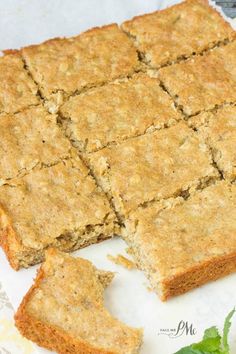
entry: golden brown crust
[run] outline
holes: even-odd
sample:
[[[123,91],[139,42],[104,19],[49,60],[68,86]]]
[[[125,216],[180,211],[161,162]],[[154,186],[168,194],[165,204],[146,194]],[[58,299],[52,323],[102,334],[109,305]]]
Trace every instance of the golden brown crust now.
[[[114,354],[114,352],[94,348],[87,343],[83,343],[82,341],[78,341],[60,328],[43,322],[32,316],[32,314],[29,315],[26,310],[27,303],[30,301],[32,295],[35,289],[37,289],[43,280],[45,276],[44,272],[42,268],[40,268],[37,274],[34,284],[30,289],[23,299],[20,306],[17,311],[15,315],[15,322],[16,326],[22,335],[42,347],[55,351],[60,354]]]
[[[3,250],[11,267],[16,271],[23,267],[29,267],[45,260],[45,251],[47,250],[46,246],[43,250],[36,250],[32,248],[25,247],[13,227],[13,224],[3,207],[0,204],[0,246]],[[110,230],[109,234],[101,234],[94,238],[89,238],[80,243],[79,242],[71,249],[65,246],[60,248],[66,252],[73,251],[79,248],[80,249],[84,248],[94,243],[99,243],[112,237],[114,233],[118,233],[119,227],[115,225],[114,231]],[[3,228],[3,218],[5,225]]]
[[[227,40],[231,40],[235,37],[235,33],[231,27],[213,7],[209,6],[208,1],[202,0],[188,0],[163,10],[135,17],[131,20],[127,21],[122,24],[122,29],[130,35],[138,49],[144,57],[145,62],[154,68],[158,68],[164,65],[169,64],[203,51]],[[201,26],[201,31],[198,30]]]
[[[12,50],[13,51],[8,50],[6,55],[0,57],[0,113],[13,113],[21,111],[30,106],[37,105],[41,102],[37,94],[38,90],[35,84],[24,67],[24,64],[21,56],[19,52]]]
[[[4,251],[10,264],[13,269],[18,270],[19,268],[19,262],[17,258],[15,256],[15,251],[20,248],[21,245],[19,240],[16,235],[13,228],[12,229],[12,224],[5,212],[1,204],[0,207],[0,245]]]
[[[220,278],[228,275],[236,271],[236,252],[226,255],[222,257],[215,257],[214,259],[204,262],[201,264],[190,268],[186,271],[182,273],[177,274],[170,279],[163,280],[162,284],[163,292],[161,295],[161,300],[165,301],[174,296],[180,295],[196,287],[203,285],[208,282],[220,279]]]
[[[20,113],[12,114],[0,114],[0,121],[0,184],[8,183],[10,179],[21,176],[28,173],[36,166],[50,166],[60,161],[61,159],[70,157],[72,148],[70,143],[58,126],[56,121],[57,117],[48,113],[42,106],[37,106],[26,109]]]
[[[79,95],[70,99],[60,110],[67,118],[66,133],[82,152],[91,153],[88,157],[98,182],[108,194],[122,220],[128,218],[141,205],[145,219],[149,203],[176,196],[203,186],[219,177],[214,162],[226,178],[235,179],[236,174],[235,153],[235,109],[227,111],[234,116],[229,123],[229,115],[224,123],[217,113],[203,113],[192,120],[200,118],[205,121],[198,134],[189,131],[183,122],[161,133],[149,134],[139,138],[134,137],[154,130],[172,125],[181,118],[169,96],[158,87],[147,97],[147,90],[156,79],[147,78],[146,74],[133,75],[142,68],[137,56],[137,49],[147,64],[155,69],[188,58],[184,63],[176,64],[159,70],[159,79],[180,108],[188,116],[228,103],[236,102],[236,49],[235,32],[205,0],[188,0],[166,10],[140,16],[124,23],[122,27],[128,36],[120,30],[116,24],[93,28],[76,37],[51,39],[39,45],[32,45],[21,50],[4,50],[5,57],[0,58],[0,138],[3,148],[0,152],[0,184],[5,183],[5,187],[0,187],[0,244],[13,268],[27,267],[43,260],[45,250],[52,245],[66,251],[74,250],[109,237],[116,231],[116,219],[105,197],[97,187],[85,167],[69,166],[68,145],[64,146],[64,153],[44,148],[40,145],[42,136],[26,149],[21,143],[30,130],[23,131],[20,141],[13,139],[17,126],[10,129],[10,125],[18,116],[24,118],[25,111],[35,112],[41,109],[38,88],[43,96],[49,100],[46,104],[51,113],[57,110],[68,97],[75,93]],[[207,241],[203,244],[194,237],[194,246],[200,250],[194,254],[195,260],[202,259],[196,266],[185,252],[185,248],[193,253],[191,239],[187,244],[184,237],[177,246],[186,262],[174,265],[175,258],[168,264],[169,253],[165,255],[162,278],[157,280],[159,268],[155,266],[156,253],[150,268],[142,265],[163,300],[230,273],[236,270],[235,241],[227,227],[231,226],[235,236],[234,217],[230,217],[220,235],[216,234],[218,241],[216,249],[210,244],[211,255],[209,259],[202,258]],[[86,343],[76,340],[60,328],[45,323],[32,315],[28,315],[25,307],[33,293],[29,292],[16,316],[16,321],[24,334],[39,344],[62,353],[115,353],[94,348]],[[153,236],[148,242],[144,241],[135,248],[135,241],[130,242],[140,263],[144,263],[145,255],[153,252]],[[40,123],[37,128],[33,115],[27,128],[36,129],[45,134],[47,127]],[[86,117],[91,98],[95,98],[92,117]],[[20,171],[32,175],[22,179],[10,181]],[[94,124],[94,116],[99,110],[100,103],[102,119]],[[121,93],[108,92],[113,87],[121,87],[125,90]],[[128,84],[138,82],[137,89],[129,92]],[[34,289],[38,287],[45,274],[39,274]],[[135,226],[145,224],[141,213]],[[166,227],[174,223],[174,217],[166,220]],[[151,236],[155,234],[159,216],[155,216],[155,226]],[[199,206],[198,202],[190,207],[193,214]],[[208,232],[219,221],[214,221],[204,232]],[[167,235],[185,234],[179,229]],[[155,106],[157,96],[161,98],[160,107]],[[224,201],[224,196],[220,195],[216,203]],[[190,220],[190,234],[195,224]],[[223,237],[228,229],[229,236],[225,241]],[[161,116],[158,122],[152,118],[157,115]],[[171,250],[174,244],[174,240],[166,249]],[[65,164],[67,172],[58,167]],[[114,143],[118,146],[103,149]],[[217,255],[226,248],[225,254]],[[158,236],[162,229],[161,225],[157,232]],[[62,142],[62,136],[55,140]],[[228,209],[229,216],[234,209]],[[107,115],[109,108],[113,114]],[[145,100],[146,106],[140,107]]]
[[[17,49],[5,49],[7,50],[3,50],[1,51],[5,54],[4,55],[16,54],[20,54],[20,51]]]
[[[116,24],[112,24],[104,27],[92,29],[78,36],[69,38],[60,38],[52,39],[41,44],[22,48],[22,54],[31,73],[38,85],[43,96],[53,101],[57,102],[59,94],[66,96],[76,92],[80,92],[84,88],[91,87],[105,83],[119,77],[125,77],[135,72],[140,67],[136,51],[128,37],[120,30]]]
[[[161,130],[125,141],[118,145],[106,148],[94,153],[89,154],[88,159],[91,167],[96,177],[97,181],[105,191],[109,195],[115,206],[117,211],[121,217],[127,216],[131,210],[135,210],[138,206],[154,200],[159,200],[171,197],[181,192],[190,188],[195,188],[202,181],[217,177],[219,175],[212,165],[212,160],[208,148],[204,143],[192,130],[188,128],[184,122],[180,122],[170,128]]]
[[[40,262],[44,257],[44,252],[50,245],[68,252],[112,236],[116,231],[116,219],[105,196],[97,186],[84,165],[76,155],[74,158],[66,159],[53,166],[36,169],[29,174],[19,179],[15,179],[0,187],[0,237],[1,243],[13,268],[26,267]]]
[[[24,297],[15,315],[15,323],[22,335],[31,340],[40,346],[44,347],[50,350],[54,350],[60,354],[64,354],[68,353],[75,354],[85,353],[92,354],[112,354],[114,353],[94,348],[85,343],[78,341],[60,328],[44,323],[36,318],[33,317],[32,314],[28,315],[26,308],[27,304],[30,300],[32,295],[36,289],[40,286],[40,283],[45,279],[46,275],[42,267],[40,267],[33,285]],[[47,250],[50,252],[52,250]]]
[[[51,268],[49,258],[50,257],[52,262],[54,258],[58,258],[59,253],[61,258],[65,258],[63,254],[53,249],[48,249],[45,263],[38,270],[37,276],[33,285],[24,297],[15,315],[15,323],[22,335],[38,344],[39,345],[48,349],[53,350],[61,354],[118,354],[117,346],[114,342],[114,349],[106,349],[90,343],[85,339],[77,338],[61,327],[55,324],[47,322],[37,317],[37,314],[29,310],[30,303],[34,302],[35,293],[40,290],[42,282],[47,282],[51,274],[52,269]],[[126,347],[130,354],[136,354],[138,347],[141,343],[141,331],[130,328],[120,323],[125,328],[129,331],[129,336],[122,338],[126,341],[130,341],[130,346]],[[109,272],[99,271],[104,277],[104,286],[108,285],[106,281],[106,273],[110,276]],[[74,259],[70,256],[70,262],[80,262],[80,259]],[[98,278],[94,284],[94,287],[99,287]],[[87,262],[87,266],[91,267],[90,262],[81,260],[83,262]],[[68,303],[68,307],[73,304],[72,300]],[[67,287],[67,279],[64,279],[64,283]],[[78,296],[79,297],[80,290],[77,286]],[[60,311],[60,304],[58,304],[57,310]],[[68,298],[70,298],[74,294],[68,294]],[[88,277],[94,275],[89,273]],[[112,348],[112,341],[109,346]],[[87,300],[89,305],[89,295]],[[70,263],[66,266],[70,267]],[[88,282],[92,282],[90,278]],[[97,336],[95,332],[93,336]],[[74,290],[71,287],[71,292]],[[95,267],[93,271],[96,271]],[[79,317],[79,311],[77,315]],[[91,316],[91,322],[93,317]]]
[[[22,47],[22,48],[18,50],[12,49],[8,49],[4,51],[3,52],[7,54],[12,52],[13,53],[19,53],[25,49],[38,47],[39,45],[48,44],[54,43],[56,41],[66,39],[71,39],[76,38],[80,36],[86,35],[92,34],[90,35],[96,34],[100,30],[106,30],[113,29],[115,25],[116,28],[117,26],[117,24],[116,23],[112,23],[110,24],[101,26],[97,26],[89,29],[82,32],[78,35],[70,37],[56,37],[50,38],[46,40],[39,44],[32,44],[26,47]]]
[[[158,294],[162,300],[184,293],[209,281],[214,280],[236,271],[236,244],[235,240],[236,226],[236,210],[235,206],[236,194],[236,185],[224,181],[220,181],[202,190],[195,192],[185,201],[181,198],[169,200],[161,203],[153,203],[145,208],[140,208],[131,215],[126,223],[127,228],[124,232],[124,237],[130,245],[139,267],[145,271],[151,283],[152,287]]]
[[[205,110],[209,110],[226,103],[232,103],[236,101],[236,40],[222,47],[216,48],[202,56],[196,56],[189,60],[160,69],[159,73],[159,77],[170,94],[175,101],[183,110],[186,115],[191,116]]]
[[[236,155],[235,151],[236,141],[236,106],[226,105],[214,112],[204,112],[188,120],[189,125],[196,128],[202,136],[206,139],[207,143],[211,148],[214,160],[218,167],[224,175],[224,178],[228,178],[232,180],[236,179]]]
[[[156,78],[152,78],[145,74],[139,74],[135,75],[130,79],[118,80],[102,87],[90,90],[87,93],[72,97],[60,108],[60,114],[63,118],[63,124],[66,134],[80,151],[88,153],[96,151],[109,145],[114,144],[127,139],[131,137],[136,136],[172,125],[182,118],[181,114],[177,110],[168,94],[160,88],[159,82]]]

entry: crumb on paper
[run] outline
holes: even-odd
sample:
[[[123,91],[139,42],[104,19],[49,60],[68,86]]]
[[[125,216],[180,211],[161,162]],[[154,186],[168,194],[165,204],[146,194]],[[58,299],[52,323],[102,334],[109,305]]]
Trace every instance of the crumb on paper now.
[[[107,258],[114,263],[118,265],[120,265],[130,270],[133,269],[137,269],[137,267],[135,263],[134,262],[119,254],[120,255],[115,256],[109,255],[107,255]]]
[[[134,253],[132,247],[127,247],[126,249],[126,253],[130,255],[134,255],[132,254]]]

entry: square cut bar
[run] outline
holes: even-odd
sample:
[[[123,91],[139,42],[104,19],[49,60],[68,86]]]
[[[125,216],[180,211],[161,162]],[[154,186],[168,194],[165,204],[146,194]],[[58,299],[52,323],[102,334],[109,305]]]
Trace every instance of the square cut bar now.
[[[96,185],[93,179],[88,173],[87,169],[78,157],[67,159],[51,167],[35,170],[22,178],[11,181],[11,184],[0,186],[0,239],[1,245],[5,252],[12,267],[17,270],[21,267],[27,267],[42,261],[45,249],[51,246],[67,251],[74,250],[110,237],[115,233],[115,217],[106,197]]]
[[[211,147],[214,159],[218,167],[222,172],[225,178],[236,179],[236,106],[225,106],[214,112],[204,112],[190,119],[189,122],[193,127],[196,127],[206,140],[208,145]]]
[[[143,134],[147,131],[158,129],[168,126],[181,119],[181,114],[177,112],[173,102],[167,93],[160,88],[159,82],[156,78],[152,78],[145,74],[137,74],[133,78],[115,82],[95,89],[91,89],[89,92],[70,98],[60,109],[61,116],[65,118],[63,122],[67,135],[82,152],[93,152],[113,143],[117,143],[130,137]]]
[[[42,95],[48,99],[55,99],[55,102],[59,103],[61,94],[70,95],[76,92],[80,92],[84,88],[99,85],[119,77],[125,77],[133,73],[138,69],[140,65],[136,51],[131,41],[119,28],[115,23],[101,28],[94,28],[75,37],[67,38],[58,38],[49,40],[41,44],[23,48],[22,53],[28,67],[32,75],[39,86]]]
[[[104,290],[109,285],[112,280],[114,273],[97,269],[90,261],[80,258],[74,258],[66,254],[54,249],[49,249],[46,253],[46,260],[38,271],[37,277],[33,285],[24,298],[15,316],[16,325],[22,335],[41,346],[59,353],[76,354],[137,354],[142,341],[142,330],[129,327],[113,317],[104,306]]]
[[[193,115],[205,110],[209,110],[219,105],[226,103],[236,102],[236,40],[224,46],[212,50],[212,51],[201,56],[196,56],[188,61],[173,65],[160,69],[159,74],[160,79],[169,93],[175,100],[178,105],[182,107],[186,115]]]
[[[132,249],[137,262],[140,268],[145,271],[153,289],[157,292],[162,300],[184,293],[211,280],[215,280],[236,270],[236,185],[221,181],[196,193],[186,201],[180,199],[170,200],[166,203],[154,203],[146,208],[140,208],[132,214],[126,224],[126,230],[124,230],[124,237]]]
[[[15,114],[0,114],[0,185],[5,183],[10,179],[26,174],[36,166],[51,165],[61,160],[70,156],[72,147],[70,143],[56,123],[56,116],[50,114],[41,106],[35,106]]]
[[[24,67],[24,63],[19,53],[14,53],[16,54],[11,54],[0,57],[0,113],[14,113],[22,110],[29,106],[39,104],[39,99],[37,95],[38,88],[33,81]]]
[[[185,123],[180,122],[175,126],[131,139],[116,146],[110,147],[88,155],[88,160],[93,172],[96,177],[97,182],[110,197],[117,211],[121,217],[128,215],[130,211],[135,210],[138,206],[154,200],[159,200],[173,196],[195,187],[201,183],[207,183],[208,179],[217,178],[218,174],[216,170],[212,165],[211,157],[206,145],[199,139],[196,133],[187,127]]]
[[[235,39],[235,33],[231,27],[220,15],[220,14],[209,5],[207,0],[188,0],[179,4],[163,10],[137,17],[129,21],[123,23],[122,28],[134,41],[137,48],[144,58],[144,61],[149,64],[152,68],[158,68],[162,66],[179,60],[201,52],[227,40]]]

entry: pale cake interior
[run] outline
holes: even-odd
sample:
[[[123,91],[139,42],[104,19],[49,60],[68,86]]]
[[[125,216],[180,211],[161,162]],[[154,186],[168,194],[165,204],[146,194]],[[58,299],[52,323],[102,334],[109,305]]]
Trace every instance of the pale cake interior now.
[[[173,199],[160,203],[152,203],[147,207],[140,208],[131,215],[126,223],[126,229],[124,229],[124,237],[131,247],[138,262],[139,267],[145,271],[153,288],[164,301],[174,295],[183,293],[210,280],[214,280],[236,270],[236,203],[236,185],[224,181],[220,181],[215,184],[196,192],[185,201],[183,198]]]
[[[99,270],[94,267],[91,262],[81,258],[73,258],[51,248],[46,255],[46,260],[40,271],[34,287],[21,306],[16,315],[16,324],[23,334],[35,340],[38,334],[34,329],[32,322],[39,321],[42,325],[57,329],[67,334],[68,338],[73,337],[74,341],[78,343],[77,351],[80,347],[87,346],[87,352],[95,352],[133,354],[137,354],[142,341],[142,330],[131,328],[112,317],[104,306],[104,291],[111,281],[114,275],[113,273]],[[22,320],[24,316],[28,318],[28,323],[22,324]],[[51,349],[57,348],[55,343],[51,343]],[[39,339],[43,342],[43,338]]]
[[[71,251],[110,237],[117,231],[115,214],[110,207],[109,203],[102,191],[97,187],[93,179],[88,173],[87,169],[78,157],[63,160],[54,166],[37,169],[19,179],[11,180],[10,184],[6,184],[0,187],[1,201],[0,215],[2,235],[9,233],[10,241],[8,246],[9,250],[9,260],[16,269],[34,264],[42,261],[45,249],[51,246],[57,247],[65,251]]]
[[[38,45],[26,47],[19,51],[7,55],[0,60],[0,76],[4,85],[0,84],[0,124],[3,137],[0,141],[0,206],[0,242],[11,264],[16,269],[41,261],[47,248],[52,246],[69,251],[106,238],[119,231],[118,225],[124,227],[138,210],[146,211],[164,203],[189,205],[194,209],[190,201],[200,202],[196,195],[206,198],[205,214],[212,213],[207,191],[235,188],[235,128],[234,114],[236,99],[235,31],[203,0],[188,0],[169,9],[139,17],[125,23],[120,27],[115,24],[93,29],[75,37],[53,39]],[[211,265],[220,270],[222,257],[217,260],[212,254],[212,262],[205,264],[202,278],[188,283],[189,266],[171,283],[162,281],[164,299],[186,291],[213,278]],[[225,275],[233,270],[235,262],[231,250],[225,250]],[[227,192],[223,198],[227,211],[235,200],[235,195]],[[159,277],[159,268],[154,259],[148,277]],[[150,242],[151,252],[155,250],[155,239],[159,234],[154,227]],[[137,254],[144,254],[145,244],[140,242]],[[195,274],[203,266],[199,263],[195,263]],[[171,238],[172,229],[167,229],[166,237]],[[12,128],[12,140],[5,131]],[[196,227],[196,239],[201,237]],[[137,258],[139,262],[145,263],[145,259]],[[195,252],[200,252],[198,242]],[[139,241],[133,236],[133,244]],[[205,222],[202,217],[202,229]]]

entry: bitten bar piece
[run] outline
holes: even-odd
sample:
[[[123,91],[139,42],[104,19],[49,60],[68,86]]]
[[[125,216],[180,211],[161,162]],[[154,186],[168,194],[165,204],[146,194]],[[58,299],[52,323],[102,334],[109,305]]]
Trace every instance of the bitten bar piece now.
[[[37,166],[49,165],[54,164],[62,159],[70,156],[72,147],[67,138],[65,138],[61,130],[56,123],[56,116],[49,114],[43,107],[35,106],[15,114],[0,114],[0,185],[5,183],[10,179],[24,175]]]
[[[37,95],[37,88],[35,84],[24,67],[24,63],[21,56],[17,53],[15,54],[11,54],[0,57],[0,113],[14,113],[22,110],[27,107],[31,105],[35,105],[39,104],[39,99]]]
[[[162,66],[190,56],[196,53],[200,53],[206,49],[210,48],[217,44],[226,40],[230,40],[235,37],[235,33],[231,27],[220,15],[220,14],[209,5],[207,0],[188,0],[179,4],[163,10],[137,17],[129,21],[123,23],[122,28],[133,40],[137,48],[141,53],[144,58],[144,61],[154,68],[158,68]]]
[[[119,142],[133,136],[144,134],[147,131],[158,129],[168,126],[181,119],[181,115],[177,111],[169,95],[160,88],[159,82],[156,78],[152,78],[145,74],[137,74],[131,79],[120,80],[105,86],[91,90],[87,93],[72,97],[61,107],[60,112],[64,118],[63,123],[67,135],[72,140],[74,144],[80,151],[89,153],[100,149],[110,144]]]
[[[80,92],[84,88],[99,85],[119,77],[125,77],[135,72],[140,66],[135,48],[129,39],[119,28],[115,23],[107,26],[92,29],[78,36],[70,38],[58,38],[49,40],[41,44],[23,48],[22,53],[28,67],[32,75],[39,86],[41,93],[48,99],[53,99],[55,104],[61,103],[61,94],[69,95],[76,92]],[[54,109],[52,105],[51,109]]]
[[[142,331],[138,329],[132,328],[122,323],[110,315],[104,305],[103,292],[112,280],[114,274],[110,272],[99,270],[89,261],[81,258],[75,258],[53,249],[46,251],[46,260],[39,270],[34,284],[24,298],[15,316],[16,325],[23,336],[35,342],[39,345],[62,354],[137,354],[142,341]]]
[[[191,115],[196,114],[202,111],[211,109],[221,104],[236,102],[236,41],[235,41],[225,46],[213,49],[212,51],[201,56],[197,56],[188,61],[173,65],[160,69],[159,73],[159,77],[170,94],[179,106],[182,107],[186,115]]]
[[[204,112],[194,117],[189,120],[189,124],[198,129],[199,133],[203,135],[211,149],[214,157],[214,160],[223,174],[225,178],[228,178],[232,180],[236,179],[236,106],[225,106],[214,112]]]
[[[206,145],[198,138],[197,134],[187,127],[185,123],[181,122],[172,127],[142,136],[131,139],[116,146],[110,147],[88,155],[88,160],[99,185],[103,188],[110,197],[117,211],[122,217],[128,215],[131,210],[135,210],[138,206],[147,202],[167,198],[187,190],[218,176],[216,169],[212,165],[211,157]]]
[[[124,237],[132,249],[139,267],[145,271],[152,287],[163,300],[183,293],[212,280],[215,280],[236,270],[236,185],[221,181],[198,192],[186,201],[180,199],[169,201],[165,204],[154,203],[146,208],[141,208],[131,215],[124,231]]]
[[[0,186],[0,243],[5,252],[12,267],[17,270],[21,267],[27,267],[43,260],[45,249],[50,246],[54,246],[66,251],[74,250],[110,237],[115,233],[115,217],[105,196],[97,186],[84,165],[76,156],[75,158],[65,160],[51,167],[35,170],[29,174],[19,179],[11,180],[11,184]]]

